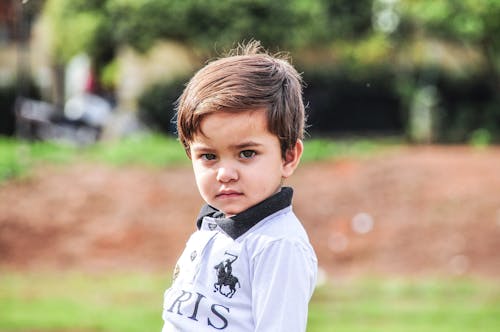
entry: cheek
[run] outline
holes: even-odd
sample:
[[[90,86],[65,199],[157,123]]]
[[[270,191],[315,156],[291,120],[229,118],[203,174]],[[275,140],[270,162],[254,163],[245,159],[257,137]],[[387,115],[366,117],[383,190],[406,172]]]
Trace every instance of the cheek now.
[[[216,179],[216,173],[214,169],[203,166],[197,163],[193,164],[193,169],[196,181],[199,185],[205,185],[213,183]]]
[[[196,183],[198,190],[198,191],[202,198],[206,201],[209,199],[211,191],[212,186],[213,187],[210,183],[211,183],[208,178],[198,174],[198,175],[195,176]]]
[[[193,170],[195,177],[195,179],[198,185],[203,184],[201,183],[206,182],[207,174],[207,170],[203,167],[202,167],[198,164],[194,162],[193,163]]]
[[[260,163],[259,167],[252,168],[248,170],[245,174],[248,181],[255,184],[257,186],[274,186],[276,183],[281,181],[282,173],[282,167],[281,163],[277,160],[270,158]]]

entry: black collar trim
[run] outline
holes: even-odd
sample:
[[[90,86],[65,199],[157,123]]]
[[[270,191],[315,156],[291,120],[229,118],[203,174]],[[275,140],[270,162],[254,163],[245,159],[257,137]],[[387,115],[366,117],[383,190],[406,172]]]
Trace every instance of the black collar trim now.
[[[222,212],[209,205],[204,205],[201,210],[197,220],[197,226],[200,230],[204,217],[214,218],[219,227],[232,238],[236,239],[245,233],[263,219],[270,215],[291,205],[293,193],[293,189],[289,187],[283,187],[281,191],[252,207],[236,215],[229,218],[225,218]]]

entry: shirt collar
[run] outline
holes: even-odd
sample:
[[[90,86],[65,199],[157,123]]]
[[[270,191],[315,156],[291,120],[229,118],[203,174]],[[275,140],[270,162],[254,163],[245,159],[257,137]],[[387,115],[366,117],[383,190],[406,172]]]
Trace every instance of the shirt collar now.
[[[213,218],[219,227],[232,238],[236,239],[245,233],[263,219],[270,215],[291,205],[293,193],[293,189],[289,187],[283,187],[280,192],[275,194],[254,206],[234,216],[228,218],[224,217],[222,212],[207,204],[203,206],[197,220],[197,226],[200,230],[204,218],[207,217]]]

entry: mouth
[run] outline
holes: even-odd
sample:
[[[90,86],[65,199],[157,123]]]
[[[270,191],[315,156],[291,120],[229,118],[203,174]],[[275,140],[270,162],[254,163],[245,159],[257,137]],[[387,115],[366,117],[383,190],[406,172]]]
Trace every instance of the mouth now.
[[[216,198],[225,199],[238,197],[244,195],[240,192],[239,192],[231,190],[225,190],[227,191],[222,191],[217,194],[216,197]]]

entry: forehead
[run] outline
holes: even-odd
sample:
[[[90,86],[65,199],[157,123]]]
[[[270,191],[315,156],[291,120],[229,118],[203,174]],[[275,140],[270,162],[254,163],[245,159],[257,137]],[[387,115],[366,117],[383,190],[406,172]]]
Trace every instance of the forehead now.
[[[245,110],[241,111],[228,111],[216,112],[208,114],[201,120],[198,132],[194,135],[192,143],[219,144],[237,144],[242,141],[247,140],[258,141],[262,139],[269,139],[274,137],[277,140],[276,136],[270,132],[268,128],[267,117],[265,110]]]
[[[260,131],[265,131],[269,132],[268,128],[267,113],[264,109],[252,109],[248,110],[218,111],[204,115],[199,124],[198,132],[206,136],[209,132],[232,129],[243,131],[243,130]]]

